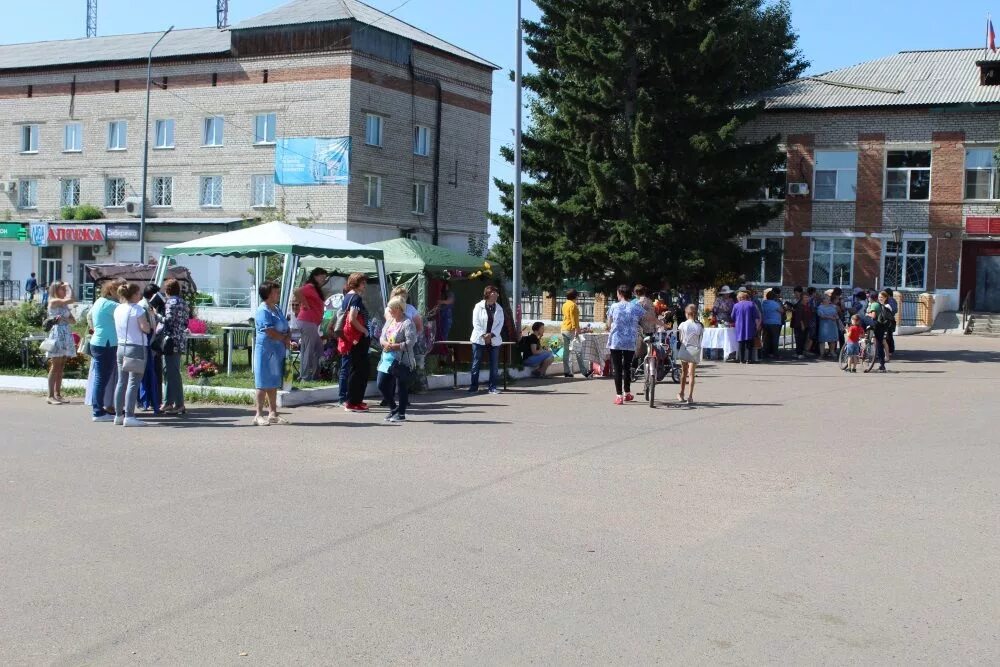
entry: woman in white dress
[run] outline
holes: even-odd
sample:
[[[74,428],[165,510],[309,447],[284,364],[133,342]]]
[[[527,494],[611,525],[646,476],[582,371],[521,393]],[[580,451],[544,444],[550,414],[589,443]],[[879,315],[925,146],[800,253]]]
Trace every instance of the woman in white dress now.
[[[61,394],[65,363],[67,359],[75,357],[77,352],[70,326],[76,322],[69,308],[75,301],[70,285],[57,280],[49,286],[48,315],[52,324],[44,345],[46,356],[50,363],[48,378],[48,404],[55,405],[66,403]]]
[[[696,367],[701,358],[702,339],[704,328],[697,318],[697,307],[693,304],[689,304],[685,309],[686,321],[681,324],[678,329],[678,342],[677,357],[681,364],[681,370],[680,391],[677,398],[681,402],[694,403],[693,395]],[[685,400],[685,387],[689,384],[687,397]]]

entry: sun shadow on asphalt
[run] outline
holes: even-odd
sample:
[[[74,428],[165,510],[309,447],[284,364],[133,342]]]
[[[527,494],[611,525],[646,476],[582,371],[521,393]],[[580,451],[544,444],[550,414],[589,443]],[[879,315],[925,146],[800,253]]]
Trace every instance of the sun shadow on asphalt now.
[[[992,351],[980,351],[959,349],[945,350],[907,350],[897,358],[892,359],[890,363],[897,364],[918,363],[933,364],[959,362],[964,363],[995,363],[1000,362],[1000,352]]]
[[[693,410],[701,408],[713,409],[718,408],[741,407],[780,407],[784,405],[779,403],[757,403],[735,402],[712,402],[697,402],[693,404],[681,403],[665,403],[657,404],[657,409],[662,409]]]

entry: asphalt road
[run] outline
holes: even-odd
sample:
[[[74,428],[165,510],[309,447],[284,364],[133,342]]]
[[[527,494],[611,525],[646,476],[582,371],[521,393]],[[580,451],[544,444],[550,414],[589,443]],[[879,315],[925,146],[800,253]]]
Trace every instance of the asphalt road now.
[[[997,434],[1000,340],[923,336],[900,339],[901,356],[888,375],[846,375],[829,363],[704,366],[695,407],[613,406],[609,380],[523,384],[500,396],[439,392],[420,397],[405,426],[382,425],[381,414],[353,415],[325,407],[291,411],[292,427],[253,428],[247,411],[233,408],[194,409],[186,420],[134,431],[90,423],[81,404],[51,407],[35,396],[0,394],[0,665],[232,664],[251,665],[381,663],[546,664],[903,664],[1000,663],[1000,444]]]

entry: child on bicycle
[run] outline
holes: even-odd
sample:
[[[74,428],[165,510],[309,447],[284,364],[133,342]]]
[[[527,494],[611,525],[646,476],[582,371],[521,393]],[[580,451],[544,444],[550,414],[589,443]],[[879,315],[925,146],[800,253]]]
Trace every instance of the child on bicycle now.
[[[864,335],[864,331],[859,314],[854,314],[851,318],[849,327],[846,332],[846,342],[845,352],[848,356],[848,372],[856,373],[860,354],[860,340]]]

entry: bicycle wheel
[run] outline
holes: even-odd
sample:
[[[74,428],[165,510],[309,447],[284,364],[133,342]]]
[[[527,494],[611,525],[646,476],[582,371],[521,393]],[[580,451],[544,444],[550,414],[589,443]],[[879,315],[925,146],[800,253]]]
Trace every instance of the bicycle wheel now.
[[[865,342],[862,352],[862,357],[861,364],[864,368],[864,372],[870,372],[875,364],[877,356],[875,346],[879,343],[875,340],[869,337]]]
[[[678,365],[673,365],[671,369],[671,373],[672,381],[676,384],[680,384],[681,378],[681,367]]]
[[[654,407],[657,364],[655,357],[651,357],[646,361],[645,376],[645,391],[647,399],[651,408]]]
[[[839,357],[839,365],[842,370],[847,370],[849,363],[849,356],[846,352],[847,348],[847,345],[843,345],[841,349]]]

